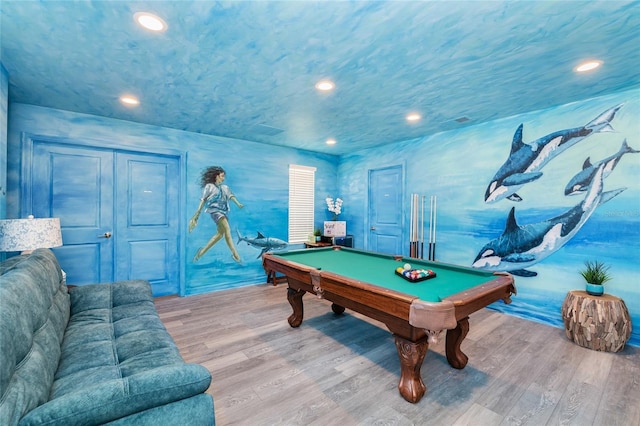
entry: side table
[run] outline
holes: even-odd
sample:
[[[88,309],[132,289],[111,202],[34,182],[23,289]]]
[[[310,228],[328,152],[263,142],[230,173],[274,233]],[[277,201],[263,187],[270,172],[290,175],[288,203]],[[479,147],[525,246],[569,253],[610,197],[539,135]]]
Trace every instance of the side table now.
[[[573,290],[568,292],[562,306],[562,315],[567,337],[580,346],[599,351],[612,352],[617,352],[623,349],[630,336],[632,327],[630,316],[627,308],[623,300],[610,294],[604,294],[600,296],[592,296],[582,290]]]
[[[305,248],[312,248],[327,247],[332,246],[332,243],[328,242],[324,242],[320,241],[321,242],[310,243],[312,242],[304,242]]]

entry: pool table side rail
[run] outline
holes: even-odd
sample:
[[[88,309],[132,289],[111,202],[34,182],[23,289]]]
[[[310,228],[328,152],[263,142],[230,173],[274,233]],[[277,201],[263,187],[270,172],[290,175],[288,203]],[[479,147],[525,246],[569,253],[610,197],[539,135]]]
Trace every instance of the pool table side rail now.
[[[358,298],[371,307],[397,317],[407,319],[409,314],[409,309],[412,302],[418,298],[416,296],[381,287],[376,285],[349,278],[327,271],[321,271],[322,283],[321,287],[323,291],[342,295],[348,298]]]
[[[412,302],[410,310],[409,322],[415,327],[431,330],[454,329],[458,321],[483,308],[499,300],[503,300],[506,304],[511,303],[511,295],[516,293],[513,275],[506,273],[496,273],[493,280],[444,298],[441,302],[428,302],[418,299]]]
[[[311,284],[310,272],[316,270],[316,268],[303,264],[284,259],[280,257],[276,256],[271,253],[265,253],[262,255],[263,263],[263,267],[267,273],[275,271],[285,275],[289,278],[291,278]],[[320,249],[312,249],[315,250],[322,250]]]
[[[453,302],[456,307],[458,317],[466,316],[494,302],[501,300],[506,304],[511,304],[511,295],[517,295],[514,278],[511,274],[504,272],[497,272],[493,274],[497,277],[496,278],[483,284],[450,296],[444,299]]]

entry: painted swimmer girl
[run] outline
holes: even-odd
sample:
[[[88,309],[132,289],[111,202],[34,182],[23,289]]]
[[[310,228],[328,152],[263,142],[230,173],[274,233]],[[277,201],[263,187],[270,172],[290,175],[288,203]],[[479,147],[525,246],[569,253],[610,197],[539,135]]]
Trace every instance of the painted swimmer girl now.
[[[237,263],[241,260],[233,241],[230,227],[227,216],[229,211],[229,200],[233,201],[239,208],[245,207],[236,198],[228,186],[222,184],[225,178],[225,172],[223,168],[218,166],[211,166],[204,170],[201,177],[201,186],[203,190],[198,208],[189,222],[189,233],[196,227],[201,212],[204,207],[206,213],[209,213],[216,224],[217,228],[217,233],[211,237],[207,244],[199,249],[193,259],[195,263],[213,246],[224,236],[233,258]]]

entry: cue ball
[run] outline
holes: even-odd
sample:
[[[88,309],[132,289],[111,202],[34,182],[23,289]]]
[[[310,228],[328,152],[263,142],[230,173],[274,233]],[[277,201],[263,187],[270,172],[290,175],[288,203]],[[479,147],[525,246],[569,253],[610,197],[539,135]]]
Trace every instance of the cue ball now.
[[[411,269],[411,265],[409,263],[405,263],[404,266],[404,270],[409,270]]]

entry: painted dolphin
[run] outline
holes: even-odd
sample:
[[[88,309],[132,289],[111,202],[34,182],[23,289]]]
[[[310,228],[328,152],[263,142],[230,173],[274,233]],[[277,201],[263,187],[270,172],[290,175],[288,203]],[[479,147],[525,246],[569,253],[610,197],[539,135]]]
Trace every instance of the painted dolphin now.
[[[539,178],[543,175],[539,170],[557,155],[594,133],[609,132],[615,131],[610,124],[617,112],[624,104],[621,104],[607,110],[583,127],[575,128],[554,132],[527,144],[522,141],[523,124],[519,126],[514,135],[510,154],[508,158],[495,175],[485,191],[485,202],[492,203],[506,198],[512,201],[521,201],[522,199],[516,192],[520,187]]]
[[[482,248],[473,263],[472,267],[493,271],[506,271],[516,275],[527,277],[536,276],[536,272],[525,270],[530,266],[534,265],[563,247],[581,228],[598,206],[603,204],[615,197],[627,188],[622,188],[602,193],[603,183],[604,165],[600,165],[596,172],[593,183],[582,202],[559,216],[540,222],[522,226],[516,222],[514,206],[509,213],[504,231],[501,236],[491,241]]]
[[[588,156],[583,165],[583,169],[572,178],[571,179],[565,188],[564,195],[574,195],[587,191],[592,182],[595,174],[600,165],[604,165],[603,176],[605,178],[612,172],[617,165],[623,155],[627,153],[638,153],[640,151],[633,149],[627,144],[627,140],[625,138],[619,151],[615,154],[592,165]]]
[[[243,237],[237,229],[238,239],[238,244],[242,241],[246,242],[251,246],[261,249],[258,259],[263,254],[268,251],[276,249],[282,249],[287,247],[288,243],[282,240],[276,238],[268,237],[263,236],[259,231],[256,238],[251,238]]]

